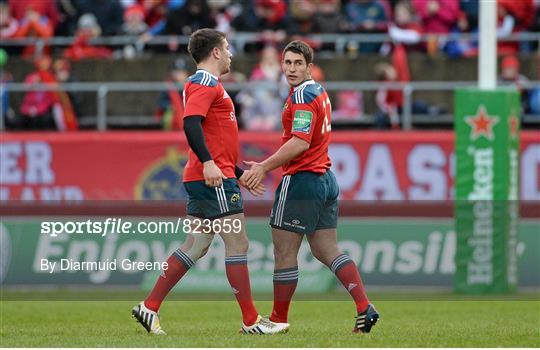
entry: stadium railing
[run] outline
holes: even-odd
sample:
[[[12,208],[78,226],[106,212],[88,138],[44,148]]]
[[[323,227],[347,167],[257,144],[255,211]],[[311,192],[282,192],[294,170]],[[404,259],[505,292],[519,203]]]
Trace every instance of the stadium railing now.
[[[392,38],[387,34],[362,34],[352,33],[342,34],[335,33],[331,34],[312,34],[305,37],[311,41],[333,46],[334,50],[337,54],[342,54],[346,52],[348,46],[355,46],[349,44],[368,43],[377,43],[392,42]],[[138,36],[120,36],[100,37],[92,39],[89,43],[95,45],[115,46],[134,45],[135,48],[141,51],[147,46],[167,46],[172,40],[179,45],[187,45],[190,36],[164,35],[166,36],[156,36],[147,41],[142,41]],[[28,38],[2,39],[2,46],[19,46],[36,45],[36,53],[40,54],[45,46],[70,46],[76,37],[52,37],[50,38]],[[243,54],[247,44],[251,44],[259,42],[264,38],[263,33],[245,32],[238,32],[229,34],[228,39],[238,53]],[[420,37],[420,42],[444,42],[462,40],[478,40],[478,33],[451,33],[449,34],[425,34]],[[524,43],[532,43],[536,42],[540,48],[540,32],[518,32],[505,37],[498,38],[498,41],[510,41]]]
[[[96,94],[96,108],[97,114],[93,116],[83,116],[78,119],[82,127],[94,127],[98,130],[106,131],[110,126],[139,128],[150,127],[158,127],[158,122],[153,115],[134,116],[108,115],[108,95],[112,92],[161,92],[170,90],[170,85],[163,82],[79,82],[56,85],[39,84],[29,85],[22,83],[9,83],[6,87],[7,91],[21,93],[34,90],[48,91],[55,90],[74,92],[92,92]],[[474,87],[477,83],[473,81],[418,81],[406,83],[389,83],[384,86],[388,89],[403,90],[404,104],[401,116],[403,130],[410,130],[415,125],[429,124],[436,125],[453,125],[453,114],[448,114],[433,116],[427,115],[413,114],[413,93],[427,91],[433,92],[438,91],[452,91],[457,88],[466,87]],[[376,81],[368,82],[362,82],[340,81],[341,82],[326,82],[325,87],[329,92],[344,91],[376,91],[381,87],[381,83]],[[232,93],[244,90],[263,89],[278,90],[280,85],[271,83],[257,82],[224,84],[225,88]],[[369,125],[373,123],[373,115],[366,114],[357,119],[348,119],[344,121],[336,120],[332,123],[338,125],[342,123],[361,125]],[[540,126],[540,115],[525,115],[521,117],[523,122],[537,127]],[[528,89],[540,87],[540,81],[529,81],[521,88]],[[0,130],[5,130],[4,115],[0,115]],[[0,108],[0,114],[4,109]]]

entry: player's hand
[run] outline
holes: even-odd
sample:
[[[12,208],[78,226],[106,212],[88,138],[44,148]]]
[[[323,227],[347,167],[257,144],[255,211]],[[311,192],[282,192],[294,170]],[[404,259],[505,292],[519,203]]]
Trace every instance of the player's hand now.
[[[227,179],[213,160],[203,162],[203,175],[205,180],[205,184],[210,187],[218,187],[222,185],[223,179]]]
[[[246,170],[243,174],[239,179],[239,181],[240,185],[246,188],[250,193],[256,197],[264,194],[265,190],[266,190],[264,185],[261,181],[256,187],[252,188],[248,187],[246,182],[246,178],[248,177],[250,170]]]
[[[262,181],[266,175],[266,172],[261,164],[253,161],[244,161],[245,164],[250,166],[249,172],[246,176],[246,177],[245,181],[248,188],[254,188],[258,186]]]

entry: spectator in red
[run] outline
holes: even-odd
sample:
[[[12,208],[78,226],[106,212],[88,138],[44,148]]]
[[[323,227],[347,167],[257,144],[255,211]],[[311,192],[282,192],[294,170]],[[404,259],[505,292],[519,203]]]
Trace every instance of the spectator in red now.
[[[78,24],[78,28],[74,42],[64,53],[64,57],[68,58],[74,61],[83,59],[100,58],[112,58],[112,51],[106,47],[92,46],[89,41],[93,38],[99,37],[101,33],[101,29],[95,17],[92,14],[88,13],[79,18]]]
[[[145,22],[148,26],[148,30],[144,34],[139,37],[140,43],[145,43],[152,39],[155,36],[164,32],[166,26],[168,13],[184,6],[186,0],[140,0],[136,1],[132,0],[124,0],[122,3],[125,9],[137,4],[144,9],[145,17]]]
[[[166,22],[167,12],[176,8],[179,7],[177,1],[160,0],[132,0],[128,1],[122,1],[122,4],[125,10],[124,13],[124,23],[126,20],[126,12],[134,8],[142,9],[144,22],[147,26],[147,30],[144,37],[140,38],[145,42],[151,39],[155,35],[157,35],[164,30]]]
[[[14,38],[19,29],[19,24],[17,20],[12,16],[10,9],[7,3],[3,2],[0,2],[0,39],[5,39]]]
[[[457,21],[459,13],[459,5],[458,0],[412,0],[412,4],[416,13],[420,16],[424,32],[428,33],[443,34],[449,33]]]
[[[150,27],[148,30],[139,37],[139,43],[143,45],[157,35],[188,35],[197,30],[203,28],[215,28],[216,22],[206,0],[196,0],[174,1],[169,0],[165,17],[153,23],[147,17],[146,20]],[[168,43],[168,51],[177,51],[179,46],[179,41],[175,37],[171,37]]]
[[[389,34],[393,41],[399,43],[406,45],[406,48],[421,48],[419,44],[423,31],[421,25],[414,20],[414,14],[409,2],[401,1],[396,4],[394,11],[394,21],[389,27]]]
[[[529,80],[524,76],[520,74],[520,63],[518,59],[515,55],[510,55],[503,58],[501,62],[501,67],[499,79],[499,85],[507,86],[509,85],[514,87],[518,90],[520,94],[522,110],[526,113],[529,109],[529,94],[525,87]]]
[[[20,110],[21,117],[20,122],[20,128],[27,130],[48,130],[55,129],[54,119],[52,114],[53,110],[54,99],[50,91],[29,91],[24,95]],[[29,86],[43,82],[41,78],[42,72],[46,72],[50,67],[50,58],[42,58],[42,62],[36,62],[36,66],[37,70],[27,75],[23,82]]]
[[[183,100],[181,95],[180,88],[186,81],[189,75],[187,70],[185,61],[182,58],[175,61],[168,78],[165,80],[170,90],[160,93],[158,109],[156,112],[156,117],[160,122],[164,130],[183,130],[183,121],[184,107]]]
[[[41,15],[37,12],[29,9],[23,19],[19,21],[19,28],[16,35],[18,37],[27,37],[48,38],[54,35],[54,29],[52,23],[47,16]]]
[[[498,0],[498,4],[503,7],[506,11],[514,17],[515,21],[515,32],[525,31],[529,30],[534,20],[535,8],[533,0]]]
[[[44,91],[28,91],[23,98],[20,110],[21,114],[21,128],[29,130],[49,130],[53,129],[64,130],[77,130],[78,126],[74,111],[68,96],[65,92],[56,90]],[[49,56],[44,56],[35,61],[36,71],[30,74],[25,78],[24,82],[29,85],[36,84],[48,84],[55,85],[58,83],[55,77],[50,70],[52,61]]]
[[[375,70],[378,80],[383,82],[377,91],[376,96],[376,104],[379,109],[376,115],[375,123],[377,129],[384,129],[390,127],[393,129],[398,129],[400,124],[400,114],[402,113],[404,102],[403,90],[400,88],[393,88],[388,85],[391,83],[406,83],[411,81],[406,50],[401,44],[394,45],[392,56],[392,63],[380,63],[376,65]],[[444,106],[430,105],[421,100],[414,100],[410,106],[412,114],[425,114],[435,117],[448,111]]]
[[[9,0],[9,6],[13,17],[19,21],[23,20],[27,15],[29,11],[38,13],[39,17],[43,16],[47,17],[50,21],[53,28],[55,28],[59,21],[59,13],[56,5],[55,0]]]
[[[42,38],[44,39],[52,37],[54,33],[54,29],[52,23],[47,16],[41,15],[37,12],[29,8],[24,18],[19,21],[19,27],[15,36],[19,38]],[[35,45],[31,45],[24,48],[22,56],[26,58],[32,57],[35,53]],[[43,50],[45,54],[49,54],[51,49],[47,46]]]
[[[146,32],[148,27],[145,21],[145,12],[143,7],[138,5],[133,5],[125,10],[124,15],[124,23],[122,27],[122,32],[127,35],[141,35]]]
[[[516,25],[516,21],[514,16],[509,12],[507,7],[500,2],[498,2],[497,11],[498,16],[497,31],[497,39],[504,39],[512,35],[515,31]],[[497,46],[497,51],[498,55],[512,55],[517,53],[519,47],[517,42],[499,40]]]
[[[141,6],[144,12],[145,16],[145,23],[150,27],[154,26],[160,22],[165,20],[167,13],[167,0],[139,0],[139,6]]]
[[[375,72],[377,79],[383,82],[377,91],[376,96],[376,101],[379,111],[376,116],[376,128],[383,129],[389,125],[392,129],[398,129],[400,121],[399,115],[403,106],[403,93],[401,89],[393,89],[388,87],[386,83],[409,82],[410,76],[407,58],[405,50],[402,45],[395,45],[393,53],[392,64],[386,63],[378,63],[375,67]]]
[[[498,0],[498,23],[497,36],[499,39],[508,37],[514,33],[518,32],[525,31],[530,27],[534,20],[534,5],[532,0],[513,1],[503,0]],[[519,43],[511,41],[500,41],[498,43],[498,55],[509,55],[516,54],[519,50]]]
[[[72,74],[71,64],[68,59],[62,58],[56,58],[53,63],[52,68],[55,80],[61,84],[76,82],[77,81]],[[67,91],[65,92],[71,103],[75,115],[79,116],[81,111],[81,106],[83,99],[81,93],[73,91]]]
[[[255,14],[258,19],[262,20],[263,28],[261,29],[279,29],[283,28],[287,12],[287,4],[282,0],[255,0]],[[256,27],[254,31],[257,31]]]

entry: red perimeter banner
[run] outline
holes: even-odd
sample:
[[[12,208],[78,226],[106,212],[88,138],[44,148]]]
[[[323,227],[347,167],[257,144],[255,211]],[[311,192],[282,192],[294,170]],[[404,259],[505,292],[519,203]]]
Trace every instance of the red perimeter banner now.
[[[187,160],[188,145],[183,134],[171,132],[82,132],[78,133],[4,133],[0,135],[0,201],[23,200],[111,200],[184,199],[186,194],[181,183],[183,168]],[[455,171],[454,137],[452,132],[360,132],[333,132],[330,154],[341,191],[341,198],[351,200],[445,200],[453,198],[454,175]],[[521,198],[525,200],[540,200],[540,134],[536,132],[523,132],[521,138]],[[277,133],[245,133],[240,134],[240,160],[262,160],[280,147],[281,135]],[[280,179],[280,171],[274,171],[266,180],[266,198],[273,198],[274,191]]]

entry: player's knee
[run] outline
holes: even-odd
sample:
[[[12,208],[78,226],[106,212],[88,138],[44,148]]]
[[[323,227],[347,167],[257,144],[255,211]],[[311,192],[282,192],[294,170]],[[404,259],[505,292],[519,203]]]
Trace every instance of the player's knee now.
[[[194,233],[190,233],[192,234],[188,234],[188,238],[186,242],[182,249],[186,255],[190,257],[192,261],[196,261],[203,257],[207,252],[214,237],[214,234]]]
[[[237,240],[236,249],[239,254],[247,254],[249,247],[249,241],[247,237],[248,236],[243,235]]]
[[[296,251],[293,249],[288,245],[280,244],[276,244],[278,245],[274,245],[274,257],[275,261],[283,261],[296,258]]]
[[[331,264],[331,254],[329,254],[329,252],[323,249],[319,249],[311,247],[311,251],[313,256],[322,263],[328,266]]]
[[[249,241],[246,235],[239,235],[233,239],[230,239],[225,242],[226,244],[226,253],[229,255],[246,255],[248,251],[249,245]]]
[[[209,249],[209,245],[210,246],[209,244],[205,249],[203,249],[200,255],[199,259],[203,258],[207,253]]]
[[[311,252],[312,254],[315,258],[323,263],[324,263],[324,255],[321,251],[317,249],[311,248]]]

